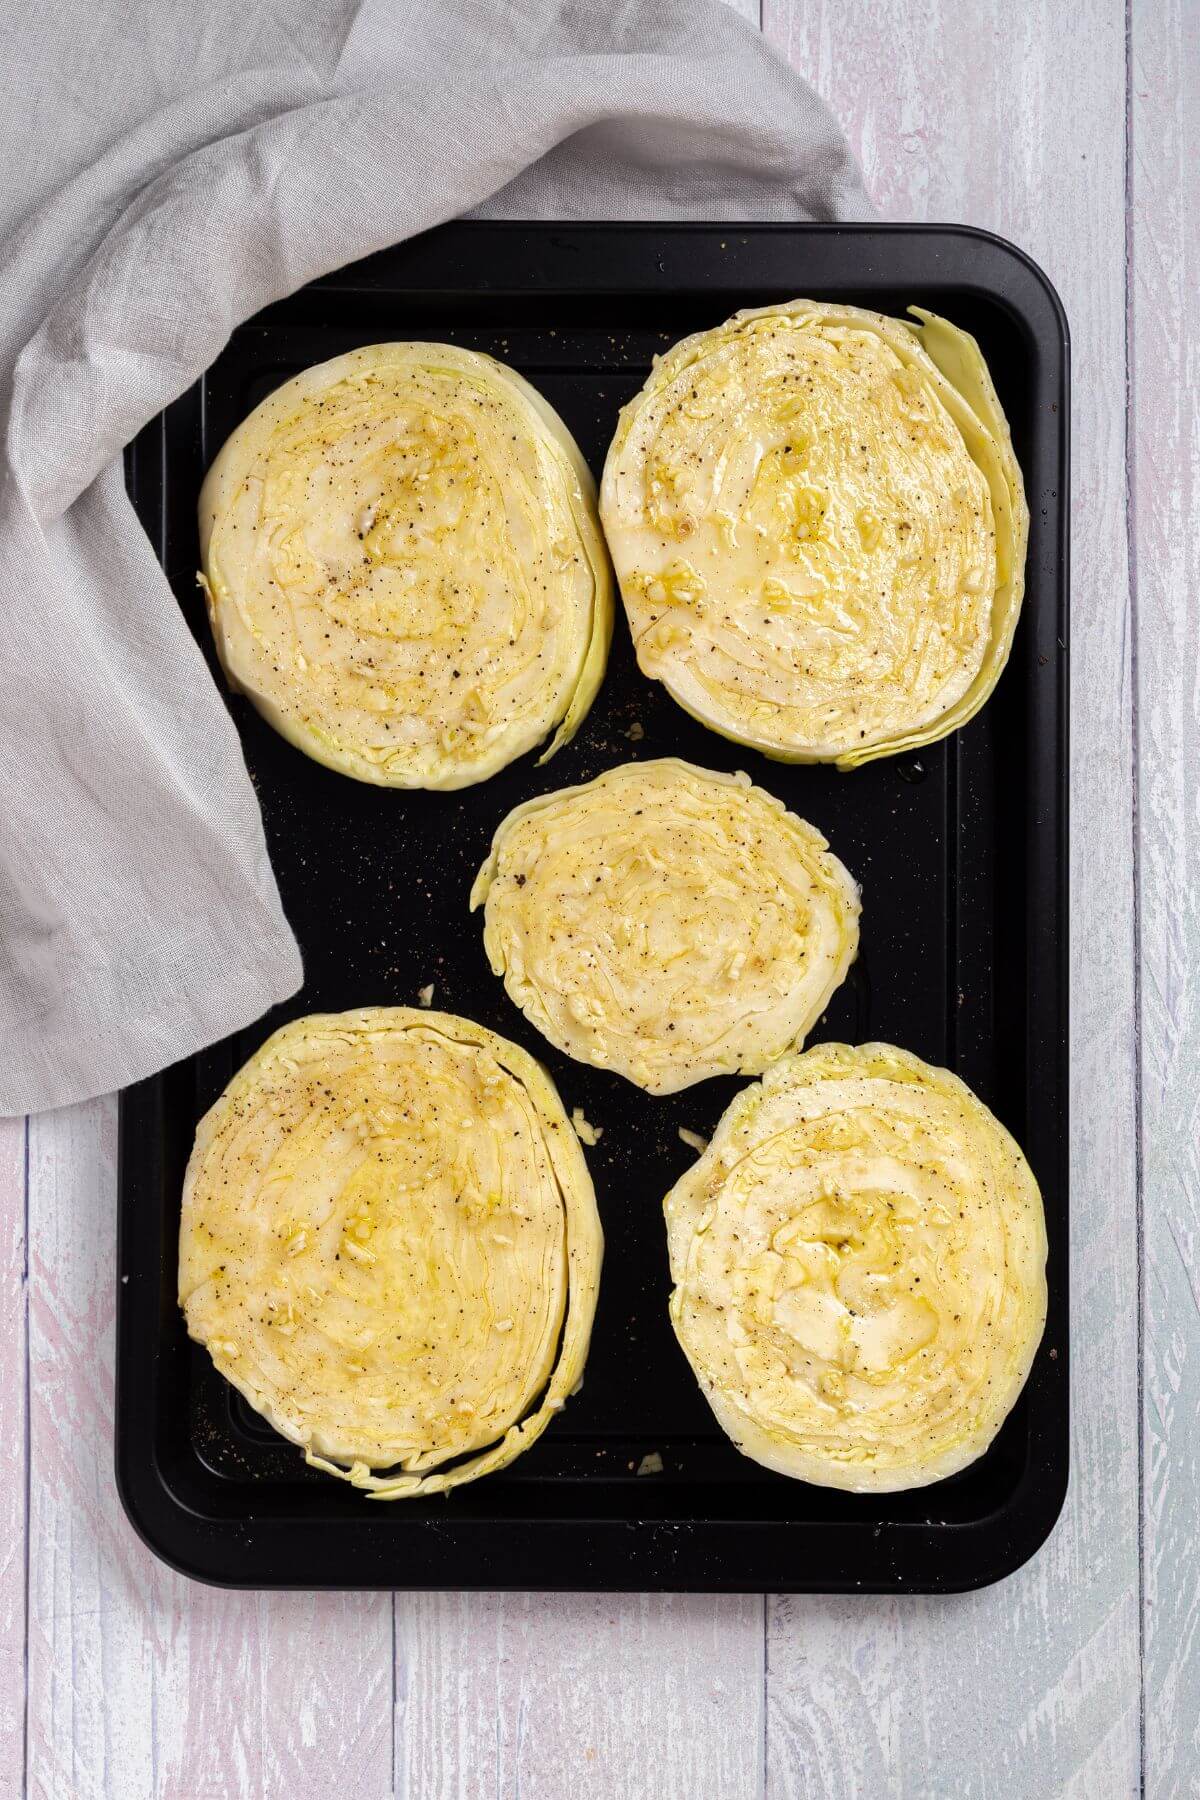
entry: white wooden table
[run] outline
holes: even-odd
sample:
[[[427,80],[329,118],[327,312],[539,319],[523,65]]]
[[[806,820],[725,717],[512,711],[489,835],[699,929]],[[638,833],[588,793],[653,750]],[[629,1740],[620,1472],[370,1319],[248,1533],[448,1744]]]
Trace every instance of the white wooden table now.
[[[536,1800],[783,1800],[801,1796],[1167,1797],[1200,1793],[1200,1578],[1196,1541],[1200,1468],[1200,600],[1200,193],[1200,19],[1191,1],[1012,0],[766,0],[762,28],[829,99],[859,153],[884,217],[968,221],[1009,235],[1041,261],[1062,292],[1075,340],[1072,827],[1074,1474],[1061,1526],[1034,1562],[1002,1586],[967,1597],[919,1600],[467,1595],[232,1595],[192,1586],[153,1561],[124,1522],[111,1477],[116,1107],[106,1101],[0,1128],[0,1195],[8,1224],[0,1273],[0,1794],[55,1800],[224,1800],[233,1796]]]

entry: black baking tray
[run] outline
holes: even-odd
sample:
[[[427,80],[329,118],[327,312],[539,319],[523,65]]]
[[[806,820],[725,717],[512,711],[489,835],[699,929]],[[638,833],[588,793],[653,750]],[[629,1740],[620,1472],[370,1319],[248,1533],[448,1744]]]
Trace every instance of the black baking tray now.
[[[307,968],[303,992],[249,1029],[125,1092],[121,1110],[116,1458],[120,1494],[135,1526],[157,1555],[192,1577],[229,1586],[935,1592],[977,1588],[1015,1570],[1045,1539],[1061,1508],[1068,1477],[1067,897],[1067,573],[1068,335],[1061,306],[1042,272],[1011,244],[965,227],[455,224],[311,284],[238,328],[210,372],[143,430],[127,454],[129,489],[187,618],[217,675],[196,580],[196,496],[210,456],[257,401],[304,366],[373,340],[428,337],[488,351],[521,369],[559,410],[598,474],[619,408],[641,385],[656,351],[740,308],[803,296],[843,299],[897,314],[914,302],[943,313],[979,338],[1010,420],[1032,510],[1027,595],[1010,665],[983,713],[947,742],[851,773],[772,763],[703,729],[638,672],[621,618],[604,687],[578,738],[543,769],[529,756],[486,783],[452,795],[380,791],[332,773],[292,749],[241,699],[229,700],[261,802],[274,868]],[[811,1039],[889,1040],[958,1071],[1024,1144],[1045,1197],[1050,1246],[1048,1327],[1025,1391],[988,1454],[952,1480],[906,1494],[854,1496],[788,1480],[740,1456],[716,1426],[670,1330],[662,1196],[693,1158],[677,1128],[709,1133],[740,1083],[718,1079],[662,1100],[560,1055],[521,1017],[489,970],[466,896],[496,824],[518,800],[591,777],[622,760],[674,753],[719,770],[742,769],[822,830],[865,888],[860,958]],[[586,1385],[540,1442],[506,1471],[440,1499],[379,1504],[314,1471],[243,1404],[186,1336],[174,1294],[181,1179],[197,1121],[236,1068],[282,1021],[307,1011],[414,1000],[433,981],[436,1002],[512,1037],[546,1062],[566,1102],[604,1129],[589,1152],[608,1246]],[[649,1452],[661,1455],[662,1473],[636,1473]]]

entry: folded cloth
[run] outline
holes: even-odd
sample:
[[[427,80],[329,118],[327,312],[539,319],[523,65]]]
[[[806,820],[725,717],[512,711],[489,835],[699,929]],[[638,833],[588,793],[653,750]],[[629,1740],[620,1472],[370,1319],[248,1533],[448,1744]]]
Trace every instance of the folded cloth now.
[[[154,0],[67,0],[27,12],[6,53],[0,307],[0,1031],[0,1115],[42,1109],[121,1087],[243,1026],[299,987],[303,971],[269,865],[261,821],[234,727],[123,490],[120,452],[137,430],[210,366],[236,323],[325,272],[473,208],[494,217],[797,219],[869,217],[856,169],[825,106],[721,0],[408,0]]]

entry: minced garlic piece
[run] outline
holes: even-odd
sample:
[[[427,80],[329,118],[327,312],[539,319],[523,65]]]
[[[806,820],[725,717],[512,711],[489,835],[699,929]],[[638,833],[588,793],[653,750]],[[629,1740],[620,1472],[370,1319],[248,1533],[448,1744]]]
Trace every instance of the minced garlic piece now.
[[[575,1107],[572,1113],[572,1122],[581,1142],[590,1147],[596,1145],[602,1135],[603,1128],[592,1125],[585,1117],[581,1108]]]

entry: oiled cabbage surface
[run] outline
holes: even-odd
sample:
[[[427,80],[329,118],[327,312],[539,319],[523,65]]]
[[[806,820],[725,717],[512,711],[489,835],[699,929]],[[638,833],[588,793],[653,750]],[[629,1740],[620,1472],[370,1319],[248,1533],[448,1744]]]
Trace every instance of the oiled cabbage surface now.
[[[204,579],[217,646],[228,677],[292,743],[317,760],[366,782],[405,787],[454,788],[481,781],[558,729],[547,755],[569,739],[586,713],[602,678],[611,631],[611,577],[596,518],[593,483],[576,445],[554,411],[518,374],[487,356],[441,344],[398,343],[369,346],[304,371],[270,396],[230,436],[206,478],[199,505]]]
[[[472,894],[472,906],[485,905],[485,949],[512,999],[555,1046],[584,1062],[618,1072],[653,1094],[668,1094],[711,1075],[760,1071],[800,1040],[820,1015],[857,952],[859,907],[858,887],[819,832],[742,774],[721,774],[670,758],[622,765],[585,785],[552,793],[517,808],[501,823]]]
[[[463,1019],[430,1010],[380,1008],[302,1018],[276,1033],[233,1080],[200,1125],[184,1186],[178,1292],[191,1335],[206,1346],[218,1368],[309,1460],[386,1498],[442,1490],[503,1466],[537,1437],[581,1379],[599,1277],[601,1239],[592,1186],[578,1142],[546,1072],[515,1045]]]
[[[862,1492],[915,1487],[950,1476],[983,1453],[1007,1416],[1028,1374],[1046,1319],[1046,1233],[1040,1193],[1020,1147],[977,1097],[956,1077],[890,1045],[826,1045],[779,1062],[729,1106],[707,1150],[665,1198],[675,1331],[720,1424],[746,1456],[808,1482]]]
[[[798,301],[740,314],[673,347],[620,417],[601,486],[601,513],[641,667],[697,719],[726,736],[787,761],[833,760],[846,767],[937,739],[966,721],[988,697],[1007,659],[1022,597],[1028,514],[1019,470],[993,383],[975,340],[946,321],[914,309],[918,324],[847,306]]]

